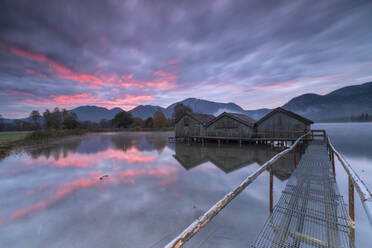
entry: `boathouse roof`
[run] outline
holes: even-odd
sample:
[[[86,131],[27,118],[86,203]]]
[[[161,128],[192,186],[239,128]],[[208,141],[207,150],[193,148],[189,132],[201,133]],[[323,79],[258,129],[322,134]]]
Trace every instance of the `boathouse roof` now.
[[[266,120],[272,116],[277,113],[282,113],[287,115],[304,123],[308,125],[315,123],[313,121],[299,115],[295,113],[284,109],[280,107],[278,107],[263,117],[258,121],[256,122],[256,126],[261,124],[262,122]]]
[[[253,127],[256,121],[248,116],[243,114],[231,113],[225,112],[221,114],[220,115],[209,122],[208,122],[206,126],[210,126],[213,123],[217,121],[223,117],[225,117],[225,116],[235,120],[247,126],[252,127]]]
[[[195,120],[200,123],[204,125],[206,124],[215,118],[215,116],[206,114],[201,114],[197,113],[187,112],[187,113],[177,120],[176,119],[176,123],[180,120],[185,116],[187,115]]]

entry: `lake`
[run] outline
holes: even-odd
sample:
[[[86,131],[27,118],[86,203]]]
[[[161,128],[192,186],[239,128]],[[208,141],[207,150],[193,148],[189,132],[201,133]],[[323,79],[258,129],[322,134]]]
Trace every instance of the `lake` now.
[[[121,133],[103,133],[67,138],[51,144],[31,147],[7,157],[0,162],[0,243],[5,247],[163,247],[184,229],[262,164],[282,149],[263,146],[225,144],[219,147],[215,144],[200,145],[172,144],[167,142],[168,136],[172,136],[173,132],[123,132]],[[236,247],[249,246],[255,239],[269,215],[269,170],[260,176],[211,222],[195,236],[186,247]],[[371,189],[372,155],[370,149],[372,141],[372,124],[317,124],[312,128],[323,128],[327,130],[338,150],[344,154],[346,158]],[[274,202],[278,200],[293,169],[293,154],[288,154],[274,166]],[[356,204],[356,247],[364,247],[371,242],[369,225],[357,194],[355,194]],[[347,197],[347,178],[341,168],[337,165],[337,180],[341,193]]]

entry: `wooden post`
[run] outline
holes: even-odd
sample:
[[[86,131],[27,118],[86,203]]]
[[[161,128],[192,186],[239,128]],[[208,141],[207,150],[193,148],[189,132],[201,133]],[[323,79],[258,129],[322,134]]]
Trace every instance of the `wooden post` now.
[[[240,148],[242,145],[242,140],[240,138],[239,142]]]
[[[331,153],[331,157],[332,165],[333,175],[335,176],[336,175],[335,170],[335,163],[334,152],[332,149]]]
[[[269,205],[270,214],[272,214],[273,210],[273,170],[271,165],[270,170],[270,187],[269,185],[270,189],[270,197],[269,201],[270,207]]]
[[[354,186],[351,178],[349,175],[348,180],[348,192],[349,208],[349,212],[350,230],[350,235],[353,240],[355,239],[355,221],[354,202]]]
[[[220,139],[218,139],[218,146],[220,146]]]
[[[293,150],[294,158],[294,168],[296,168],[296,148],[295,146]]]

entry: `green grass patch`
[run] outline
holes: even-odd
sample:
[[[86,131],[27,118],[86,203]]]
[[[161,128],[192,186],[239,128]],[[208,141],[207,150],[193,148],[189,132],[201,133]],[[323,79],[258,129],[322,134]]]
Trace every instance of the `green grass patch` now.
[[[33,132],[29,131],[13,131],[11,132],[0,132],[0,144],[8,143],[13,142],[24,140],[24,139]]]

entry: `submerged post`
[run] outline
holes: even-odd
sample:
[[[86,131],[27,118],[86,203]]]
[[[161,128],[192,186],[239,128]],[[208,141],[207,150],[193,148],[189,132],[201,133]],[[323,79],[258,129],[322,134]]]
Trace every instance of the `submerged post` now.
[[[269,201],[270,207],[269,205],[270,215],[273,211],[273,170],[271,166],[270,168],[270,187],[269,185],[270,189],[270,197]]]

